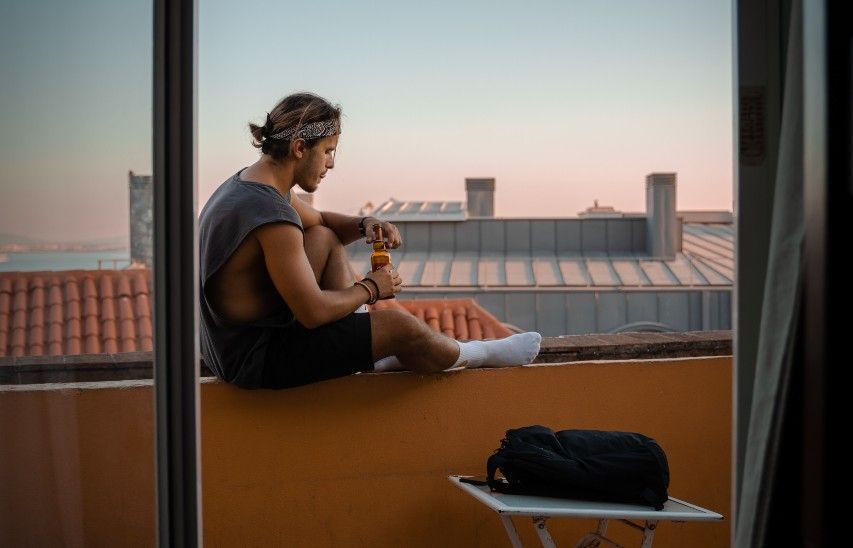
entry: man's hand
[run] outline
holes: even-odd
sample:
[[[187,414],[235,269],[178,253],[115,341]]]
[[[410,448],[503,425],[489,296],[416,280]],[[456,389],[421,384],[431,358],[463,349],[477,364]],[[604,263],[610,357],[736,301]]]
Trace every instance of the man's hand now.
[[[395,270],[392,271],[390,267],[386,265],[379,270],[368,273],[365,277],[370,279],[375,282],[379,290],[379,299],[389,298],[394,296],[402,290],[402,281],[399,273]]]
[[[395,249],[402,245],[402,238],[399,231],[395,225],[389,222],[383,222],[373,217],[369,217],[363,222],[366,230],[366,243],[373,243],[373,237],[372,226],[377,223],[382,226],[383,234],[388,248]]]

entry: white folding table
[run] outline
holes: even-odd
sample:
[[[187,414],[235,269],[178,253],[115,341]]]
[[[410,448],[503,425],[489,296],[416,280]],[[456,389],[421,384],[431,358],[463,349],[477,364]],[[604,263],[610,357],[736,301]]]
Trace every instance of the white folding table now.
[[[510,516],[524,516],[531,517],[536,531],[544,548],[557,548],[546,526],[546,520],[553,517],[590,518],[598,520],[597,530],[584,537],[617,545],[605,536],[609,519],[617,519],[643,533],[641,548],[651,548],[655,530],[659,521],[708,521],[723,520],[722,515],[678,499],[670,497],[659,512],[648,506],[523,495],[515,495],[492,492],[487,486],[475,485],[459,481],[463,476],[448,476],[452,483],[499,514],[503,524],[514,548],[522,548],[522,543]],[[641,520],[643,525],[636,523],[631,520]]]

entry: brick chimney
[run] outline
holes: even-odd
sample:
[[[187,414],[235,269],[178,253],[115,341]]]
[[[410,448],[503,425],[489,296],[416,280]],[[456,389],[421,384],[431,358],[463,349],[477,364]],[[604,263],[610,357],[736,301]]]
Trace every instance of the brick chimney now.
[[[647,228],[647,251],[650,256],[667,259],[674,259],[677,252],[681,251],[681,221],[676,214],[676,173],[650,173],[646,178]]]
[[[467,213],[469,218],[476,217],[494,217],[494,202],[495,178],[466,178],[465,181],[467,197]]]

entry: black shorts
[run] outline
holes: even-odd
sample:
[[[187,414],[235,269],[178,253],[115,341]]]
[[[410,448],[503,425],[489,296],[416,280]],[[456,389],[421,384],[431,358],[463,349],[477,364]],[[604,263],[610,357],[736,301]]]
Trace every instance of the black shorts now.
[[[274,329],[265,353],[263,373],[263,388],[287,388],[350,375],[357,372],[373,370],[372,343],[372,334],[369,313],[352,313],[339,320],[310,330],[297,321],[287,328]]]

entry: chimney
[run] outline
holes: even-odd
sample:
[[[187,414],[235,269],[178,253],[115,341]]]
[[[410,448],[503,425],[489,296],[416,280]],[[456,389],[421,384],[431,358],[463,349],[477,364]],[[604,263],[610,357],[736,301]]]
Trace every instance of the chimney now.
[[[647,228],[647,252],[654,257],[669,259],[674,259],[677,252],[681,251],[681,222],[676,215],[676,173],[653,173],[646,176]]]
[[[467,213],[469,218],[474,217],[494,217],[494,202],[495,178],[466,178],[465,181],[467,197]]]
[[[130,232],[130,257],[132,263],[140,263],[151,267],[153,262],[153,199],[152,176],[148,175],[137,175],[129,170]]]

